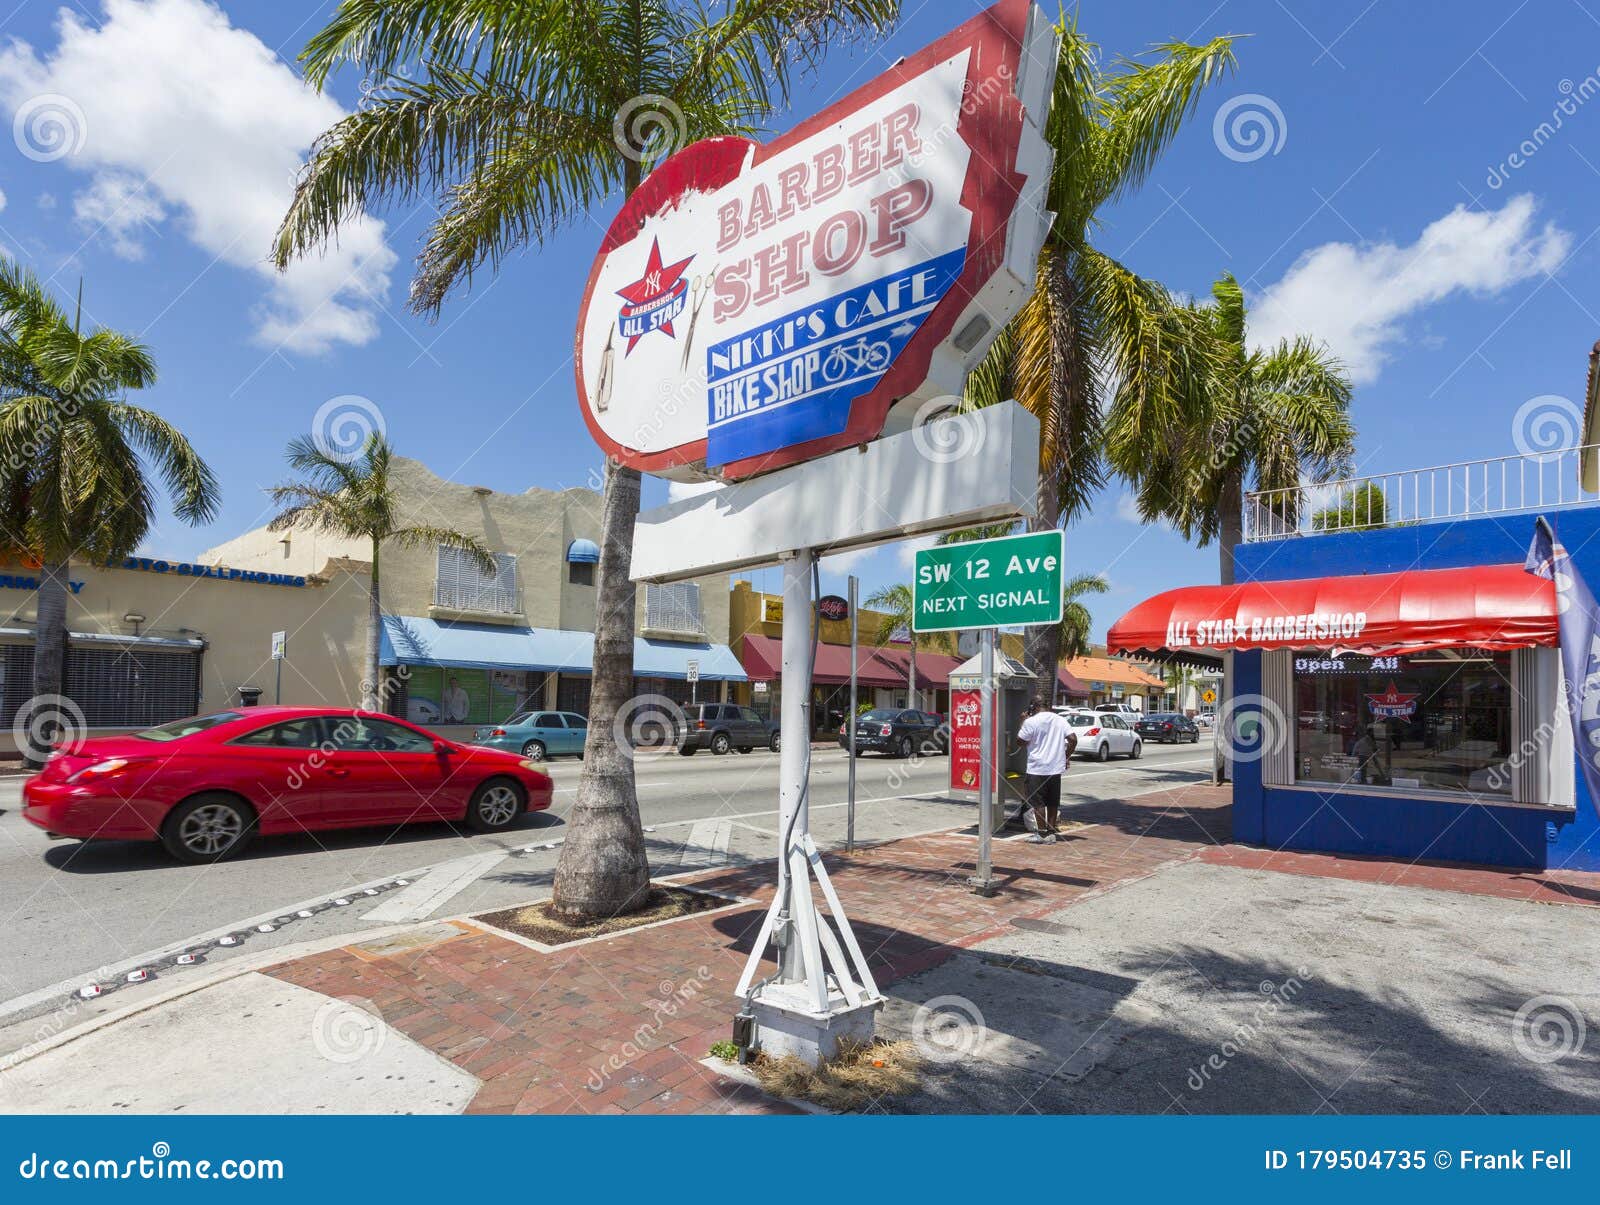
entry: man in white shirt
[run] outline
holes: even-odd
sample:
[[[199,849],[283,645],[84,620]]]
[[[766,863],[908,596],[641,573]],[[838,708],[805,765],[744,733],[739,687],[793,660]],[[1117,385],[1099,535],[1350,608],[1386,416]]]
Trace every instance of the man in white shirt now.
[[[1026,780],[1028,804],[1033,809],[1037,831],[1028,839],[1033,843],[1055,843],[1057,836],[1056,827],[1059,813],[1061,780],[1077,744],[1077,739],[1066,719],[1049,708],[1047,700],[1040,696],[1033,699],[1018,733],[1018,739],[1027,746]]]

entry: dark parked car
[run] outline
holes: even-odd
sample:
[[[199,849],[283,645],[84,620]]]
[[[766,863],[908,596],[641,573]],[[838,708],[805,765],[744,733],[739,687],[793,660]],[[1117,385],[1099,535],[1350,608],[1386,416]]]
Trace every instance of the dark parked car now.
[[[677,749],[682,756],[689,756],[701,749],[709,749],[719,756],[733,749],[748,754],[753,748],[764,747],[776,752],[781,748],[777,721],[764,720],[754,709],[731,704],[709,703],[688,706],[684,710],[685,719],[677,734]]]
[[[1195,722],[1183,714],[1162,712],[1151,714],[1139,720],[1135,726],[1136,730],[1143,739],[1162,743],[1197,743],[1200,735],[1199,729]]]
[[[858,754],[865,751],[876,751],[904,758],[912,756],[914,752],[933,753],[949,753],[949,729],[940,715],[910,709],[874,709],[859,716],[856,723],[856,749]],[[848,728],[842,724],[838,733],[841,748],[849,749],[850,740]]]

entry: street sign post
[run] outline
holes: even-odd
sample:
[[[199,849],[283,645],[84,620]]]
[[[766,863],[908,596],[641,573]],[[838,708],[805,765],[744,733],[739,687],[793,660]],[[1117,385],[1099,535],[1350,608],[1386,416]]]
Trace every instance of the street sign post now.
[[[275,703],[281,703],[281,683],[282,663],[286,654],[286,631],[277,631],[272,634],[270,655],[275,664],[276,675],[275,694]]]
[[[915,556],[913,629],[918,632],[939,632],[1059,623],[1062,616],[1063,532],[1054,530],[951,544],[918,551]]]

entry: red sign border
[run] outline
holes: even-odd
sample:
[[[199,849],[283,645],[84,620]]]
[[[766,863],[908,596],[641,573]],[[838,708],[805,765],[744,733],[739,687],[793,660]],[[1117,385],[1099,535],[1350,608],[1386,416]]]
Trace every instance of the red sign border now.
[[[960,201],[972,214],[967,257],[960,275],[875,387],[852,402],[849,421],[842,432],[727,464],[707,475],[736,480],[799,463],[877,438],[894,403],[925,383],[934,350],[949,337],[956,319],[999,268],[1005,253],[1007,229],[1027,179],[1015,169],[1025,114],[1014,91],[1034,0],[1001,0],[940,39],[894,65],[870,83],[767,144],[731,137],[702,140],[681,150],[657,166],[623,206],[608,229],[590,272],[581,302],[574,349],[574,373],[581,411],[592,436],[609,457],[644,472],[658,472],[704,459],[706,438],[654,453],[640,453],[613,440],[597,423],[584,385],[583,326],[606,255],[641,233],[646,219],[670,207],[689,191],[715,189],[738,177],[749,147],[755,147],[753,164],[760,163],[835,124],[970,45],[972,51],[965,94],[986,98],[962,112],[956,131],[972,151]],[[988,99],[981,81],[1008,68],[1013,83]]]

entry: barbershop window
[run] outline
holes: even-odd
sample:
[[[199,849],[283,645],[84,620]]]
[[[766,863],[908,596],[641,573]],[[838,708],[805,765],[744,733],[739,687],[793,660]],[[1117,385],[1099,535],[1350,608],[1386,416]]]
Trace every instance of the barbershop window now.
[[[1404,656],[1335,656],[1325,650],[1293,653],[1292,682],[1295,778],[1304,783],[1368,786],[1428,793],[1453,792],[1512,797],[1514,776],[1507,767],[1514,742],[1512,654],[1451,648]]]

